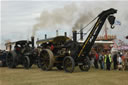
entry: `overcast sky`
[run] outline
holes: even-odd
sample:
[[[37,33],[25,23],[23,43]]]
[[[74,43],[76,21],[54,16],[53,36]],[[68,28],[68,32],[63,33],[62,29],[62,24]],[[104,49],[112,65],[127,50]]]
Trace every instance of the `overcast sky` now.
[[[55,30],[58,29],[59,29],[59,34],[63,34],[66,30],[71,37],[72,27],[73,27],[75,22],[79,17],[80,14],[89,14],[91,13],[89,20],[85,22],[88,22],[92,20],[91,19],[95,18],[99,13],[106,9],[110,8],[114,8],[118,10],[118,13],[116,14],[117,20],[119,20],[121,22],[121,26],[118,26],[118,24],[114,30],[108,30],[108,34],[117,35],[117,38],[122,40],[128,43],[128,41],[124,38],[127,34],[128,36],[128,1],[124,0],[124,1],[111,0],[105,1],[98,0],[92,1],[75,1],[76,2],[68,1],[50,1],[40,1],[22,0],[3,0],[5,1],[1,1],[1,25],[0,40],[1,48],[5,42],[9,40],[12,41],[31,38],[29,37],[32,36],[32,31],[35,25],[36,24],[40,23],[40,21],[47,23],[47,21],[50,22],[51,19],[53,19],[52,16],[54,17],[53,14],[55,12],[59,13],[58,10],[63,13],[63,10],[65,10],[64,13],[67,11],[67,14],[62,14],[60,16],[62,20],[62,16],[66,16],[63,18],[65,21],[61,20],[62,23],[55,23],[53,26],[53,28],[49,26],[50,27],[46,26],[44,27],[42,26],[36,30],[35,35],[37,37],[41,39],[42,38],[44,38],[44,34],[48,34],[48,38],[49,37],[55,36]],[[49,13],[49,17],[48,20],[46,18],[44,20],[45,13],[47,12]],[[70,13],[69,12],[73,9],[72,13],[72,17]],[[67,20],[71,22],[67,24],[66,21],[67,23],[66,19]],[[64,9],[65,7],[69,8],[70,9]],[[43,18],[40,17],[44,16],[43,17]],[[85,23],[86,26],[87,23]]]

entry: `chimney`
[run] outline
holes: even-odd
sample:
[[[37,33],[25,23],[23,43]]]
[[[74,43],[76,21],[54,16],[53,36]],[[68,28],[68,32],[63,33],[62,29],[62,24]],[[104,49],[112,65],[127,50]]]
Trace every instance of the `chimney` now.
[[[32,48],[34,48],[34,36],[32,36],[31,39],[32,44]]]
[[[58,34],[58,30],[56,30],[56,36],[58,36],[59,32]]]
[[[80,32],[80,40],[83,40],[83,29],[81,29]]]
[[[64,36],[67,37],[67,32],[64,32]]]
[[[47,39],[47,34],[45,34],[45,39]]]
[[[77,42],[77,31],[75,29],[73,32],[73,41]]]

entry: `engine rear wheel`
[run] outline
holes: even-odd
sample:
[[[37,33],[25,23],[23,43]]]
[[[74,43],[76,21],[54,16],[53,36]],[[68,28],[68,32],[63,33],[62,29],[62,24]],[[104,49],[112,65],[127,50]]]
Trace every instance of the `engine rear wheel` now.
[[[25,69],[29,69],[30,67],[30,60],[28,56],[25,56],[24,58],[23,65]]]
[[[47,49],[45,49],[41,51],[39,61],[39,65],[41,69],[46,71],[51,70],[54,64],[55,60],[54,56],[51,50]]]
[[[83,65],[79,65],[79,68],[83,71],[88,71],[90,68],[90,61],[88,57],[86,57],[83,62]]]
[[[66,73],[67,72],[72,73],[74,71],[75,65],[74,59],[70,56],[66,56],[63,61],[63,67]]]
[[[6,57],[6,63],[9,68],[15,68],[16,66],[16,60],[15,59],[17,55],[16,55],[15,51],[11,51],[11,53],[10,51]]]

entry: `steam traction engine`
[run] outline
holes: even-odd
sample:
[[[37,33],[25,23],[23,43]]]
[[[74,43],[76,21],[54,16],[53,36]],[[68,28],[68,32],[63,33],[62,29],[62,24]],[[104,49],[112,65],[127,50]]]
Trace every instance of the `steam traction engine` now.
[[[76,37],[75,37],[77,33],[75,30],[73,33],[73,41],[67,37],[65,36],[59,36],[52,38],[43,40],[41,46],[40,44],[39,61],[40,68],[44,70],[48,70],[52,69],[53,66],[56,66],[59,70],[63,69],[67,72],[73,72],[75,67],[75,66],[79,66],[79,68],[83,71],[88,71],[90,68],[90,62],[88,56],[89,53],[99,33],[104,23],[107,18],[111,25],[111,28],[115,28],[113,26],[115,19],[116,18],[112,15],[114,14],[118,11],[112,8],[110,9],[109,9],[100,13],[93,21],[96,19],[98,20],[96,22],[92,29],[87,38],[81,46],[76,40]]]
[[[33,63],[34,65],[37,61],[38,63],[38,53],[34,48],[34,37],[32,37],[32,41],[22,40],[14,42],[6,43],[7,50],[8,48],[9,50],[6,57],[6,63],[9,68],[14,68],[18,65],[23,65],[25,69],[26,68],[27,69],[31,67]],[[13,48],[15,49],[12,49]]]

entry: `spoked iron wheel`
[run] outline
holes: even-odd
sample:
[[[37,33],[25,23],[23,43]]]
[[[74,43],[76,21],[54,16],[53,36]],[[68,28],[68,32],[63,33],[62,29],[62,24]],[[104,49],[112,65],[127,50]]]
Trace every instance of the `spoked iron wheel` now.
[[[30,69],[34,63],[32,62],[34,62],[32,58],[33,57],[28,56],[30,57],[28,57],[30,62],[29,67]]]
[[[86,57],[83,62],[83,65],[79,65],[79,68],[83,71],[88,71],[90,68],[90,61],[88,57]]]
[[[6,63],[9,68],[15,68],[16,66],[16,60],[15,62],[16,53],[12,51],[11,53],[10,51],[6,57]]]
[[[43,49],[45,50],[42,50],[40,54],[39,65],[41,69],[46,71],[51,70],[55,61],[52,51],[48,49]]]
[[[66,73],[67,72],[72,73],[73,72],[75,67],[75,63],[73,58],[69,56],[66,56],[63,61],[63,67]]]
[[[28,56],[25,56],[24,58],[23,65],[25,69],[29,69],[30,67],[30,60]]]

